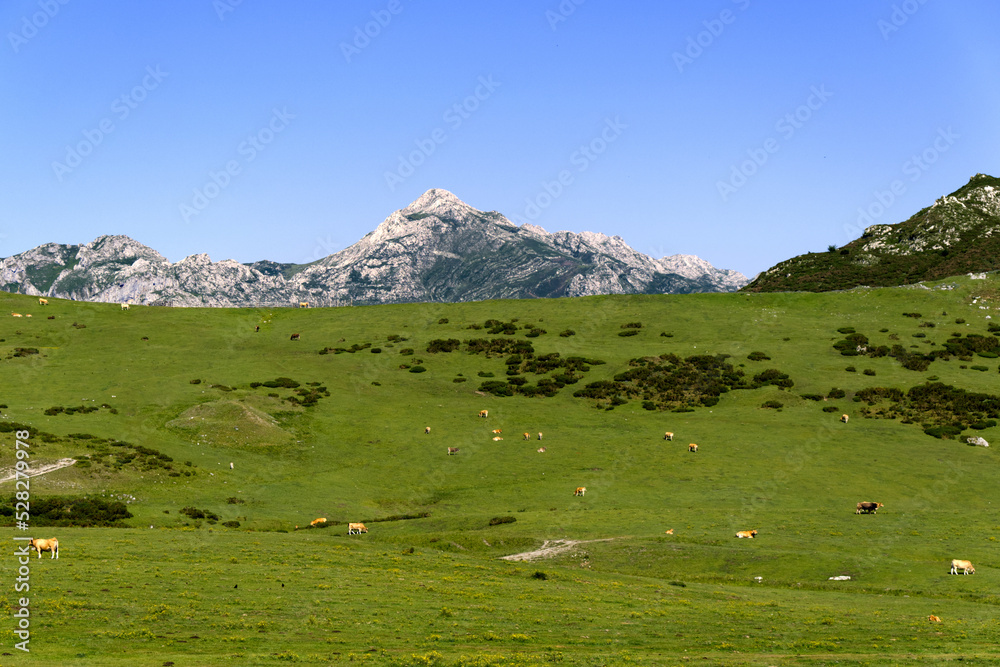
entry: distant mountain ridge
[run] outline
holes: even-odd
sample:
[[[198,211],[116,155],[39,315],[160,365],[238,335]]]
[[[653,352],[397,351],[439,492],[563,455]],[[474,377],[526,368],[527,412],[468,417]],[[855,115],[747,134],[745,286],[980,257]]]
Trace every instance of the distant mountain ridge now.
[[[828,252],[810,253],[785,260],[757,276],[743,290],[756,292],[844,290],[859,286],[885,287],[909,284],[972,272],[978,273],[1000,269],[1000,179],[984,174],[976,174],[964,186],[898,224],[876,224],[865,229],[861,237],[840,248],[831,248]]]
[[[284,264],[265,260],[243,265],[231,259],[213,263],[206,254],[193,255],[173,264],[158,252],[126,236],[102,236],[85,245],[46,244],[0,261],[0,284],[5,291],[89,301],[196,307],[265,307],[294,305],[303,301],[315,306],[415,302],[444,302],[608,294],[710,292],[735,291],[747,283],[746,277],[735,271],[716,269],[696,256],[680,254],[656,260],[631,248],[620,237],[594,233],[549,232],[530,224],[516,226],[498,212],[481,212],[444,190],[432,188],[404,209],[398,210],[352,246],[307,265]]]

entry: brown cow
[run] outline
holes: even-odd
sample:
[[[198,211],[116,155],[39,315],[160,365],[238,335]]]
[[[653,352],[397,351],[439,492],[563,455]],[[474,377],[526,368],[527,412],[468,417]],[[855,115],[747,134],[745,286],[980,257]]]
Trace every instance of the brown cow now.
[[[363,532],[365,533],[369,532],[364,523],[349,523],[349,534],[353,534],[355,533],[359,534]]]
[[[322,524],[327,522],[327,518],[323,517],[312,520],[310,523],[311,526],[315,526],[319,524]]]
[[[481,410],[479,413],[479,417],[483,418],[487,418],[488,416],[488,410]]]
[[[952,559],[950,574],[958,574],[958,570],[962,569],[964,574],[975,574],[975,569],[969,560]]]
[[[49,303],[47,299],[43,298],[39,298],[39,305],[48,305]]]
[[[290,336],[290,340],[295,341],[300,339],[300,334],[298,333],[294,333]]]
[[[29,548],[33,548],[37,550],[39,560],[41,557],[41,551],[50,551],[52,554],[51,558],[58,559],[59,555],[59,546],[58,539],[54,538],[48,539],[29,539]]]
[[[574,496],[584,496],[586,491],[586,487],[577,487],[574,493]]]
[[[447,447],[447,451],[448,455],[458,454],[459,449],[458,447]]]
[[[431,428],[432,427],[428,426],[426,427],[425,428],[425,434],[429,434],[431,432]]]
[[[492,432],[494,435],[498,435],[502,433],[502,429],[498,429],[493,429]]]
[[[858,502],[856,508],[856,514],[869,513],[873,514],[877,513],[877,509],[878,509],[884,506],[882,503],[874,502]]]
[[[698,445],[693,443],[692,443],[688,445],[689,452],[697,452],[698,450]]]
[[[530,437],[530,433],[525,432],[524,434],[523,432],[523,439],[526,440],[530,440],[531,436]]]
[[[664,439],[664,440],[668,441],[672,441],[674,436],[673,432],[665,432]]]
[[[542,440],[543,435],[540,431],[538,434],[538,440]]]
[[[740,531],[736,533],[736,538],[748,538],[753,539],[757,534],[757,530],[751,530],[749,531]]]
[[[847,414],[842,414],[841,419],[842,422],[846,424],[849,420],[849,415]]]

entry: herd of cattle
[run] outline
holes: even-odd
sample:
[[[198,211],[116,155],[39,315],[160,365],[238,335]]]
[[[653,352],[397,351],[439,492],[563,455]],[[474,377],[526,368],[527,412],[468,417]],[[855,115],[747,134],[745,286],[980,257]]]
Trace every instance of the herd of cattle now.
[[[878,509],[884,507],[883,503],[867,501],[857,502],[855,514],[877,514]],[[953,559],[950,574],[958,574],[958,570],[962,570],[963,574],[975,574],[975,569],[969,560]],[[741,539],[754,539],[758,534],[757,529],[737,531],[735,537]],[[359,534],[363,532],[368,532],[363,523],[350,523],[348,534]],[[504,440],[501,436],[502,428],[492,429],[493,441]],[[583,497],[587,491],[586,487],[576,487],[573,495]],[[664,434],[664,441],[674,441],[674,433],[667,430]],[[460,448],[448,446],[447,451],[448,455],[457,455]],[[694,453],[698,451],[698,445],[692,442],[688,447],[688,451]],[[313,526],[327,521],[324,517],[310,522]],[[488,418],[488,410],[481,410],[478,415],[481,418]],[[844,423],[848,423],[849,418],[848,414],[843,414],[839,420]],[[523,434],[524,440],[531,440],[531,434],[526,432]],[[431,434],[431,426],[425,426],[424,434]],[[666,534],[674,535],[674,529],[666,530]],[[540,441],[543,435],[540,431],[537,436]],[[540,453],[545,451],[544,447],[537,449]]]

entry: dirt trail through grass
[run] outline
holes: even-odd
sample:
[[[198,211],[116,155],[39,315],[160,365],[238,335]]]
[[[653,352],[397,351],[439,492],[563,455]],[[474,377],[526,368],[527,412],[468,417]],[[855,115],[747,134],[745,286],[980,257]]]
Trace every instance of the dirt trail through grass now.
[[[77,462],[76,459],[68,458],[63,458],[54,463],[41,465],[30,469],[25,473],[28,477],[33,477],[49,473],[50,472],[73,465]],[[0,471],[4,476],[0,478],[0,483],[2,483],[16,479],[17,473],[9,470]]]
[[[530,561],[543,558],[549,558],[569,552],[579,545],[588,543],[609,541],[622,538],[621,537],[589,540],[545,540],[542,546],[538,549],[531,551],[519,553],[501,557],[501,559],[513,561]]]

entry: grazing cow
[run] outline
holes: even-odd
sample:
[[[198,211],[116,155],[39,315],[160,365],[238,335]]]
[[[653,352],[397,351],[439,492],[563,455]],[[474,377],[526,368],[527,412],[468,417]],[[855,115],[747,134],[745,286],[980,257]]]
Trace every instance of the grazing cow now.
[[[124,302],[120,304],[121,310],[126,311],[126,310],[130,310],[130,304],[126,302]]]
[[[523,432],[523,439],[526,440],[530,440],[531,437],[529,433],[525,432],[524,434]]]
[[[363,532],[367,534],[368,530],[364,524],[365,523],[349,523],[349,529],[348,534],[359,534]]]
[[[503,438],[499,436],[496,436],[491,439],[495,442],[500,441],[504,440],[503,439]]]
[[[875,502],[859,502],[856,507],[856,514],[869,513],[873,514],[877,513],[877,509],[885,506],[881,503]]]
[[[232,462],[230,462],[230,468],[231,470],[234,469],[234,463]]]
[[[493,429],[492,432],[494,435],[498,435],[502,433],[502,429],[498,429]]]
[[[962,569],[964,574],[975,574],[975,569],[970,561],[966,560],[952,559],[950,574],[958,574],[958,570]]]
[[[688,445],[689,452],[697,452],[698,450],[698,445],[693,443],[692,443]]]
[[[670,535],[674,534],[674,529],[670,529],[664,532],[667,534],[671,534]]]
[[[447,454],[450,455],[457,454],[460,448],[456,447],[447,447]]]
[[[584,496],[586,491],[586,487],[577,487],[574,493],[574,496]]]
[[[30,318],[32,317],[32,314],[28,313],[30,314],[26,314],[25,317]]]
[[[546,449],[545,447],[541,447],[536,451],[539,453],[543,453],[547,450]]]
[[[668,441],[672,441],[674,436],[673,432],[665,432],[664,439],[664,440]]]
[[[842,414],[841,419],[842,422],[846,424],[849,420],[849,415],[847,414]]]
[[[298,333],[294,333],[290,336],[290,340],[295,341],[300,339],[300,334]]]
[[[22,314],[18,313],[12,313],[12,317],[18,317],[18,318],[22,317]]]
[[[431,432],[431,428],[432,427],[428,426],[426,427],[425,428],[425,434],[429,434]]]
[[[327,522],[327,518],[323,517],[312,520],[310,523],[311,526],[315,526],[319,524],[322,524]]]
[[[540,431],[538,434],[538,439],[539,441],[542,440],[543,435]]]
[[[309,303],[307,302],[299,302],[299,307],[302,308],[309,308]]]
[[[259,332],[260,328],[258,324],[255,328],[255,332]]]
[[[48,305],[49,303],[47,299],[43,298],[39,298],[39,305]]]
[[[748,538],[753,539],[757,534],[757,530],[752,530],[748,531],[740,531],[736,533],[736,537],[741,539],[744,538]]]
[[[481,410],[479,413],[479,417],[483,418],[487,418],[488,416],[488,410]]]
[[[929,615],[928,618],[929,621],[935,623],[942,623],[941,618],[935,615]]]
[[[29,548],[33,548],[37,550],[39,560],[41,557],[41,551],[50,551],[52,554],[51,558],[58,559],[59,555],[59,546],[58,539],[54,538],[48,539],[29,539]]]

